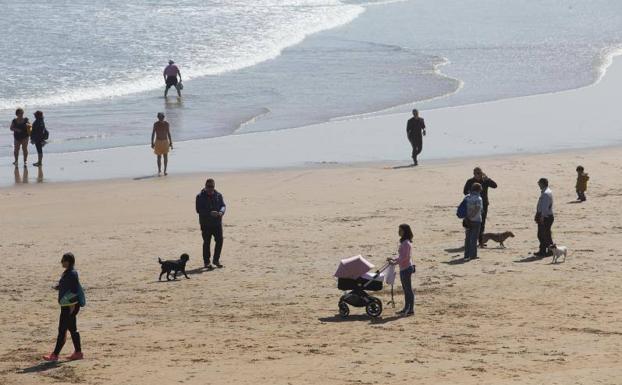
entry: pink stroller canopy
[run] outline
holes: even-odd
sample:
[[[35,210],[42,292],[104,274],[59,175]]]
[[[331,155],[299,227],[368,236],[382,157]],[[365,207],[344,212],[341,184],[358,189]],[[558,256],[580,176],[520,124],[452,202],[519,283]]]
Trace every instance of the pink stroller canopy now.
[[[355,279],[361,276],[371,270],[374,266],[360,255],[352,257],[341,260],[337,270],[334,275],[335,277],[340,278],[346,278]]]

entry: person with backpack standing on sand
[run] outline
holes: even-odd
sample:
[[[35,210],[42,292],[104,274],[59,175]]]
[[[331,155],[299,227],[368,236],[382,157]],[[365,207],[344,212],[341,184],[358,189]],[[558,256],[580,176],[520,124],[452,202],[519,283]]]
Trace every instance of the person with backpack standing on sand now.
[[[466,214],[463,221],[463,225],[465,230],[464,260],[467,261],[478,258],[477,253],[477,244],[481,227],[483,203],[481,196],[482,186],[478,183],[474,183],[471,187],[470,194],[464,198],[466,209]]]
[[[56,346],[52,354],[44,356],[44,360],[53,362],[58,361],[60,353],[66,341],[66,334],[69,330],[75,350],[73,354],[67,357],[68,360],[78,360],[83,359],[83,354],[81,348],[81,342],[80,335],[77,329],[77,316],[81,307],[85,305],[84,293],[79,281],[78,273],[74,270],[75,258],[72,253],[65,253],[61,260],[64,271],[58,283],[54,288],[58,291],[58,302],[61,308]]]

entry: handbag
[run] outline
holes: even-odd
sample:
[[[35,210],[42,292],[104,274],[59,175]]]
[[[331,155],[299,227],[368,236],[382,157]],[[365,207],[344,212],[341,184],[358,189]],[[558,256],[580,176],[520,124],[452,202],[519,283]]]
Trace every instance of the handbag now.
[[[77,295],[78,299],[78,304],[79,302],[80,307],[82,307],[86,306],[86,299],[85,294],[83,288],[79,283],[78,286],[78,291]]]

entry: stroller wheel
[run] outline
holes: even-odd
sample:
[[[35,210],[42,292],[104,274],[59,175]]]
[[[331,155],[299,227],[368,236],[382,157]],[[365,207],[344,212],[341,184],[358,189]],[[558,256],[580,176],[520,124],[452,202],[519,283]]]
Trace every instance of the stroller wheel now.
[[[377,298],[371,298],[371,299],[370,303],[366,306],[366,312],[369,316],[374,318],[379,317],[382,313],[383,308],[382,307],[382,302]]]
[[[340,316],[344,318],[348,317],[349,313],[349,309],[348,305],[344,302],[339,302],[338,308],[339,306],[339,312]]]

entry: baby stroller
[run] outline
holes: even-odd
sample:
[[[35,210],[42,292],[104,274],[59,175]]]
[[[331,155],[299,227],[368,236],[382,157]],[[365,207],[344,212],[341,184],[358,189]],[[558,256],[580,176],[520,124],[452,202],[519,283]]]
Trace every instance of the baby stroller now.
[[[382,314],[383,306],[380,299],[368,294],[367,291],[379,291],[383,289],[383,283],[384,277],[382,272],[388,268],[389,264],[385,264],[372,275],[368,271],[374,266],[361,256],[354,257],[342,260],[335,275],[338,279],[338,287],[340,290],[347,291],[339,300],[338,307],[340,316],[344,318],[348,317],[350,310],[348,305],[355,307],[365,307],[366,312],[369,316],[374,318],[378,317]]]

